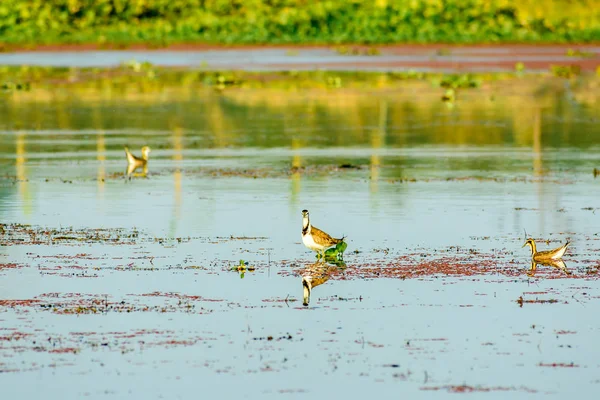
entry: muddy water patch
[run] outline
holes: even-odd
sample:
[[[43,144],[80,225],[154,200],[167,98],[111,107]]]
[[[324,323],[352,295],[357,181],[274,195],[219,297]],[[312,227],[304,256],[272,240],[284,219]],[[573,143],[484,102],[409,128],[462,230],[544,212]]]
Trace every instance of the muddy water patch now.
[[[521,257],[522,261],[518,261],[514,255],[501,250],[493,253],[488,253],[470,249],[458,250],[452,247],[447,249],[430,249],[414,253],[398,252],[403,254],[380,258],[369,255],[349,255],[344,258],[344,265],[328,271],[332,280],[349,280],[398,279],[402,280],[411,279],[431,280],[441,278],[451,278],[455,280],[477,280],[492,281],[496,279],[504,280],[515,278],[527,279],[530,265],[526,255]],[[578,267],[575,271],[575,275],[554,268],[539,266],[534,276],[546,279],[598,279],[597,275],[589,272],[589,266],[585,265],[586,270],[582,271],[584,267]],[[278,274],[285,276],[301,276],[312,264],[300,261],[289,264],[281,264]],[[293,269],[287,269],[285,265],[291,265]],[[391,250],[386,248],[385,254]]]
[[[520,391],[528,393],[538,393],[538,390],[533,389],[525,387],[491,387],[481,386],[459,385],[447,385],[445,386],[425,386],[421,388],[421,390],[428,391],[446,391],[450,393],[464,393],[485,392],[483,393],[492,392],[509,392]]]
[[[48,331],[36,331],[29,333],[14,331],[0,336],[0,353],[7,362],[3,363],[0,367],[2,372],[15,372],[52,367],[62,367],[75,365],[79,357],[99,356],[106,352],[111,352],[124,355],[134,352],[138,353],[157,348],[168,349],[176,347],[187,347],[196,345],[210,347],[211,343],[218,339],[218,335],[208,332],[199,333],[168,330],[146,329],[134,329],[130,330],[98,332],[94,331],[59,333]],[[23,354],[35,355],[34,360],[23,363],[19,361]]]

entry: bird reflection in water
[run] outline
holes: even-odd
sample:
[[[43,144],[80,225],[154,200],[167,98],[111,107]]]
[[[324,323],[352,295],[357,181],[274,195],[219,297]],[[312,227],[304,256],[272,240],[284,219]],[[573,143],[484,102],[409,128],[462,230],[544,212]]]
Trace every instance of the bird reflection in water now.
[[[308,265],[302,275],[303,297],[303,305],[308,306],[310,301],[310,297],[313,289],[329,280],[331,276],[347,266],[344,262],[338,259],[331,258],[333,259],[326,258],[325,260],[320,260],[312,264]]]
[[[532,277],[536,274],[538,265],[550,266],[559,269],[567,275],[573,274],[567,269],[565,262],[560,259],[556,260],[550,259],[551,260],[538,261],[532,260],[530,268],[527,273],[528,276]]]

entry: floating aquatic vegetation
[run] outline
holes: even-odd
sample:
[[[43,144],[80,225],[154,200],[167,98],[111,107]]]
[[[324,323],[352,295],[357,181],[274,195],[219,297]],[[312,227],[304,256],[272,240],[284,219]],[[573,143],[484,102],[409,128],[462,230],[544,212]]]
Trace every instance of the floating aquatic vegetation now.
[[[538,366],[543,367],[562,368],[577,368],[580,366],[573,363],[574,362],[568,363],[545,363],[539,362],[541,363],[537,364]]]
[[[575,49],[569,48],[566,53],[567,56],[571,57],[592,58],[597,56],[597,54],[593,52],[583,51],[585,50]]]
[[[443,102],[452,103],[454,103],[456,99],[456,93],[454,89],[450,88],[446,90],[445,94],[441,98]]]
[[[0,86],[0,90],[5,91],[3,92],[25,91],[30,91],[31,89],[31,83],[29,82],[14,82],[9,81],[2,83]]]
[[[523,62],[519,62],[515,64],[515,70],[517,73],[521,73],[525,71],[525,64]]]
[[[524,391],[528,393],[537,393],[537,390],[529,389],[531,388],[521,387],[517,388],[513,387],[503,387],[499,386],[495,387],[477,386],[471,386],[462,384],[464,385],[457,385],[435,386],[422,387],[421,390],[433,390],[431,391],[445,390],[451,393],[470,393],[477,392],[514,391]]]
[[[69,245],[97,242],[115,244],[132,244],[136,242],[140,239],[140,232],[136,229],[129,229],[119,228],[107,229],[103,228],[95,229],[76,229],[72,227],[53,228],[49,228],[31,225],[17,224],[0,224],[0,244],[4,245],[55,244],[71,244]]]
[[[334,77],[327,77],[327,84],[329,87],[336,88],[341,88],[342,86],[342,81],[341,77],[337,76],[332,76]]]
[[[342,259],[344,251],[346,250],[348,246],[346,242],[342,241],[338,243],[337,242],[336,246],[326,250],[324,253],[326,260],[329,258],[330,259]]]
[[[522,295],[516,301],[519,305],[519,307],[523,307],[524,304],[552,304],[559,303],[559,300],[555,299],[524,299]],[[562,302],[565,303],[567,302]]]
[[[150,62],[145,61],[143,62],[138,61],[134,59],[129,60],[122,63],[123,67],[130,69],[136,72],[144,71],[148,71],[152,70],[153,66]]]
[[[246,272],[252,272],[256,270],[256,267],[249,264],[251,263],[248,262],[243,260],[239,260],[239,264],[230,267],[230,270],[234,271],[238,271],[240,274],[240,278],[243,279],[245,275]]]
[[[581,75],[581,67],[578,65],[552,65],[550,68],[552,74],[557,77],[566,78],[572,78]]]
[[[381,51],[378,48],[374,47],[338,46],[333,49],[338,54],[342,55],[355,56],[376,56],[381,55]]]
[[[443,77],[438,83],[440,87],[446,88],[459,89],[476,88],[480,87],[482,82],[480,78],[473,74],[451,74]]]
[[[211,86],[218,90],[224,90],[225,88],[232,87],[240,86],[243,84],[243,80],[239,77],[237,73],[231,72],[228,73],[224,72],[216,72],[210,75],[206,75],[204,79],[204,84]]]

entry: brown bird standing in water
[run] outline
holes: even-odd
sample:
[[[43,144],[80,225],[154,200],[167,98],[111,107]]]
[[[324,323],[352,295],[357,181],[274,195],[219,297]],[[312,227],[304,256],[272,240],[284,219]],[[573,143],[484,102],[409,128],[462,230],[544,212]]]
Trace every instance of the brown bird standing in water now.
[[[562,246],[558,248],[551,250],[541,251],[537,251],[535,242],[533,238],[528,238],[525,243],[522,247],[529,246],[531,249],[532,259],[537,262],[542,262],[552,260],[560,260],[565,253],[567,248],[570,244],[569,240]]]
[[[324,251],[328,248],[333,246],[343,241],[344,237],[337,239],[330,236],[330,235],[311,225],[309,217],[309,213],[306,209],[302,211],[303,220],[302,223],[302,241],[305,246],[310,249],[317,252],[319,256],[324,256]]]
[[[137,168],[143,167],[144,175],[147,171],[147,166],[149,154],[151,150],[149,146],[144,146],[141,150],[142,154],[141,158],[137,157],[131,153],[127,146],[125,147],[125,151],[127,159],[128,166],[127,167],[127,175],[131,175]]]

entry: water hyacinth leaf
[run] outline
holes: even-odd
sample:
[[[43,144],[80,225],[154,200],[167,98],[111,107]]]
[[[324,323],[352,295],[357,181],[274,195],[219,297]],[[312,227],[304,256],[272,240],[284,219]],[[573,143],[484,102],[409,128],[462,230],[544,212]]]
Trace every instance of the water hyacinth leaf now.
[[[325,257],[328,258],[334,258],[340,255],[340,257],[347,248],[347,243],[343,242],[340,242],[334,247],[327,249],[324,253]]]
[[[335,257],[338,253],[337,247],[333,247],[331,248],[326,250],[325,252],[325,256],[328,257]]]

